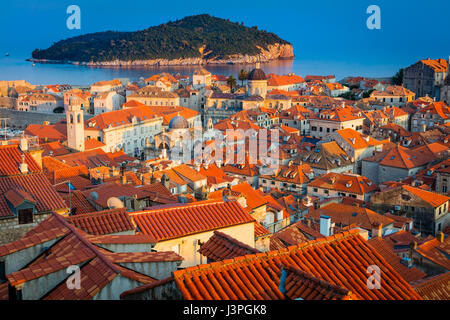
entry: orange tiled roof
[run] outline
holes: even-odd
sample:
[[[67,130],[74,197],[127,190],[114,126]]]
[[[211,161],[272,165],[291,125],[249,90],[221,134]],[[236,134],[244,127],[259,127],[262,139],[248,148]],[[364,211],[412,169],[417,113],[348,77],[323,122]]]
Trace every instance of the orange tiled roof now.
[[[74,190],[69,193],[66,193],[61,196],[64,200],[67,206],[71,205],[72,211],[75,214],[80,214],[87,213],[95,211],[95,209],[86,199],[80,190]]]
[[[68,288],[68,286],[64,283],[58,286],[47,295],[43,297],[43,300],[86,300],[90,299],[98,293],[103,288],[113,280],[118,275],[104,261],[99,258],[95,258],[79,269],[82,276],[80,289],[73,290]]]
[[[425,300],[450,300],[450,271],[440,275],[426,278],[415,282],[411,284],[416,292]]]
[[[165,207],[160,209],[154,209],[146,211],[136,212],[129,213],[132,219],[142,233],[153,236],[158,241],[167,240],[186,236],[192,234],[208,231],[240,224],[253,222],[255,220],[235,201],[222,202],[212,201],[203,201],[191,204]]]
[[[55,125],[29,124],[25,130],[25,134],[26,134],[39,137],[39,139],[44,140],[64,141],[67,139],[67,135],[56,129]]]
[[[5,145],[0,147],[0,176],[7,176],[20,175],[21,173],[19,167],[22,162],[22,155],[26,156],[24,159],[26,164],[28,165],[28,173],[36,173],[41,172],[41,168],[30,154],[26,152],[22,152],[17,145]]]
[[[450,237],[446,237],[442,244],[438,239],[434,238],[421,244],[417,247],[416,252],[418,253],[427,259],[437,264],[442,266],[448,270],[450,270],[450,260],[448,257],[450,254]]]
[[[348,225],[355,224],[358,226],[367,230],[372,230],[373,227],[380,224],[384,226],[391,224],[395,221],[393,220],[366,208],[359,207],[337,203],[331,203],[314,210],[310,210],[307,216],[319,220],[321,215],[326,215],[330,217],[332,222],[342,225]]]
[[[127,108],[142,107],[146,107],[146,105],[142,103],[135,100],[130,100],[128,101],[122,105],[122,108]]]
[[[395,147],[385,150],[371,157],[364,159],[366,161],[370,161],[377,162],[381,165],[402,168],[408,168],[408,169],[422,166],[438,158],[440,154],[448,149],[448,147],[442,145],[429,147],[425,146],[420,147],[415,149],[410,149],[403,147],[397,144]]]
[[[281,268],[295,267],[318,278],[352,292],[356,299],[378,300],[389,299],[421,299],[406,281],[360,236],[358,230],[353,230],[322,239],[318,239],[277,251],[273,251],[229,259],[210,264],[191,267],[173,272],[174,281],[183,298],[188,300],[223,299],[243,300],[254,299],[284,299],[284,295],[279,291]],[[377,265],[382,273],[380,290],[370,290],[367,285],[367,268],[372,265]]]
[[[88,233],[95,235],[100,235],[109,234],[133,230],[133,232],[135,228],[125,208],[119,208],[117,209],[112,209],[84,214],[80,214],[66,218],[67,221],[72,224]]]
[[[49,212],[57,210],[62,210],[68,207],[61,197],[52,186],[44,174],[40,173],[34,174],[0,177],[0,217],[7,217],[13,215],[11,209],[7,203],[6,197],[3,195],[12,189],[15,189],[24,192],[32,198],[36,204],[36,208],[38,212]]]
[[[134,117],[139,121],[143,121],[159,117],[154,113],[151,108],[144,106],[138,106],[140,107],[128,108],[123,109],[102,113],[97,115],[91,118],[85,122],[85,130],[102,130],[106,129],[110,127],[116,127],[131,124]]]
[[[426,277],[426,273],[415,267],[409,268],[400,262],[401,258],[396,254],[394,252],[394,245],[390,243],[390,241],[383,238],[376,237],[369,240],[368,239],[368,243],[375,248],[378,252],[408,283],[421,279]]]
[[[279,75],[272,73],[268,75],[267,76],[267,85],[270,86],[275,87],[280,86],[291,85],[305,82],[305,80],[300,76],[294,74],[284,75]]]
[[[270,250],[277,250],[309,241],[314,239],[325,238],[320,233],[312,228],[308,227],[303,221],[299,221],[275,233],[271,236],[270,243]]]
[[[150,253],[146,252],[118,253],[113,253],[92,244],[89,240],[91,236],[76,228],[56,213],[52,213],[49,217],[29,232],[23,238],[5,246],[0,246],[0,255],[7,255],[52,240],[56,240],[46,250],[20,270],[7,275],[8,282],[13,286],[39,278],[45,277],[74,264],[81,264],[82,285],[80,289],[69,289],[65,282],[50,287],[45,280],[40,289],[48,290],[42,299],[50,300],[71,299],[75,300],[90,299],[101,290],[116,277],[125,277],[136,281],[141,284],[149,284],[157,280],[145,274],[138,273],[130,268],[123,267],[118,263],[125,262],[159,262],[166,261],[170,262],[181,261],[182,257],[172,252],[166,252]],[[8,295],[3,292],[0,286],[0,298],[7,299]]]
[[[101,149],[94,149],[86,151],[73,153],[56,157],[55,158],[61,162],[63,162],[71,167],[83,165],[90,169],[102,166],[114,167],[118,167],[119,165],[111,155],[111,153],[106,153]]]
[[[407,185],[404,185],[400,187],[417,196],[434,207],[438,207],[450,200],[450,197],[448,197],[444,195],[433,192],[428,191],[418,188]]]
[[[288,299],[317,300],[357,300],[358,298],[351,293],[351,291],[339,286],[334,285],[329,282],[305,272],[298,268],[290,265],[286,270],[285,288],[286,292],[285,294]]]
[[[215,230],[213,236],[209,238],[207,242],[203,243],[198,251],[199,253],[208,258],[209,262],[219,261],[245,255],[250,254],[258,253],[260,251],[248,245],[247,245],[236,239],[222,232]]]
[[[427,113],[440,115],[439,116],[443,119],[449,119],[450,117],[450,107],[447,106],[444,101],[440,101],[438,102],[434,102],[424,108],[417,111],[417,113],[422,114],[427,114]]]
[[[121,84],[121,83],[118,79],[114,79],[112,80],[100,81],[93,84],[92,84],[91,88],[93,86],[108,86],[106,85],[115,86],[120,86]]]
[[[430,67],[436,72],[444,72],[448,69],[447,62],[445,59],[423,59],[425,60],[420,60],[420,62]]]
[[[371,93],[371,96],[415,96],[415,93],[407,89],[402,86],[395,85],[391,85],[387,87],[386,87],[384,91],[375,91]]]
[[[105,146],[105,144],[100,141],[96,139],[90,138],[85,140],[85,149],[86,151],[95,149],[100,148]]]
[[[353,193],[363,195],[375,191],[379,187],[366,177],[355,174],[345,173],[337,173],[331,172],[315,179],[307,185],[310,187],[314,187],[327,189]]]
[[[259,222],[255,221],[255,238],[256,238],[269,235],[270,233],[267,229],[262,226]]]
[[[350,128],[345,128],[347,129],[341,129],[336,131],[336,133],[344,139],[352,148],[356,149],[360,149],[367,148],[367,147],[380,145],[385,143],[390,140],[382,140],[382,141],[374,139],[371,137],[367,135],[362,134]]]

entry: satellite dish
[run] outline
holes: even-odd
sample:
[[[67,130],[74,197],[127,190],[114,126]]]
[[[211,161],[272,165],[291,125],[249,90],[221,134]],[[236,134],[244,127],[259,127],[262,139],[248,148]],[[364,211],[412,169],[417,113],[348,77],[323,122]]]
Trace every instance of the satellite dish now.
[[[95,201],[98,200],[99,196],[97,192],[94,191],[90,193],[90,195],[91,199]]]
[[[112,197],[107,200],[107,205],[109,209],[124,208],[124,204],[123,203],[119,198],[116,197]]]

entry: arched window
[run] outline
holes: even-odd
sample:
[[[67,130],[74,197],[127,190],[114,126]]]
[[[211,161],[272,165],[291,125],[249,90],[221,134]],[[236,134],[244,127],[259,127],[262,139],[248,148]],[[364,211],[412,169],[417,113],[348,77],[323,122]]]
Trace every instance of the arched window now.
[[[81,116],[79,113],[77,116],[77,122],[80,123],[81,121]]]
[[[70,115],[70,123],[74,124],[73,123],[73,115]]]

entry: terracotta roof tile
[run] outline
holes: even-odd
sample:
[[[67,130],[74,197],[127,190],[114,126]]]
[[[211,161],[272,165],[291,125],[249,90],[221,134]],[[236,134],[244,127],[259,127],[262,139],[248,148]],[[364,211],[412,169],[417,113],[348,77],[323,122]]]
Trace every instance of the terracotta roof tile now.
[[[431,277],[425,278],[419,281],[412,283],[413,289],[425,300],[450,300],[450,272],[448,272],[443,274]]]
[[[317,178],[308,184],[308,187],[314,187],[345,192],[348,192],[356,194],[363,195],[367,193],[373,192],[378,189],[378,186],[369,179],[363,176],[354,174],[346,173],[337,173],[331,172],[329,173]]]
[[[118,275],[99,258],[95,258],[80,269],[81,279],[82,284],[79,289],[69,289],[66,283],[64,282],[58,286],[53,290],[43,297],[43,300],[86,300],[90,299],[94,296]]]
[[[427,259],[449,270],[450,270],[450,259],[448,258],[450,255],[450,237],[446,237],[442,243],[438,240],[434,238],[421,244],[417,247],[416,252],[418,253]]]
[[[139,212],[135,212],[129,213],[132,219],[142,233],[153,236],[157,241],[161,241],[185,236],[197,233],[240,224],[253,222],[255,220],[235,201],[222,202],[212,201],[204,201],[191,204],[175,206]]]
[[[284,299],[284,295],[279,291],[281,269],[292,266],[323,280],[331,284],[352,292],[356,299],[398,299],[421,299],[405,280],[360,236],[358,231],[354,230],[323,239],[315,240],[285,249],[225,260],[207,265],[191,267],[173,272],[175,284],[180,291],[184,299],[190,300],[217,299],[237,299],[241,300],[254,299]],[[367,268],[374,264],[380,267],[383,276],[381,280],[381,290],[370,290],[367,285]]]
[[[298,268],[290,265],[286,270],[287,275],[285,282],[286,297],[291,300],[295,299],[310,300],[353,300],[358,299],[350,291],[342,287],[334,285],[328,282],[303,271]]]
[[[183,257],[171,251],[166,251],[164,252],[122,252],[118,253],[112,252],[105,252],[104,255],[114,263],[138,263],[151,262],[178,261],[182,261]]]
[[[120,208],[118,209],[113,209],[83,214],[67,217],[65,220],[88,233],[95,235],[102,235],[134,230],[135,228],[125,208]]]
[[[257,253],[260,251],[248,245],[247,245],[236,239],[222,232],[215,230],[213,236],[209,238],[208,242],[203,243],[198,251],[198,252],[209,259],[207,260],[213,262],[215,261],[219,261],[249,254]]]
[[[391,224],[395,221],[369,209],[350,205],[346,205],[338,203],[331,203],[314,210],[310,210],[307,216],[319,220],[321,215],[328,215],[334,223],[344,225],[356,224],[358,226],[367,230],[371,230],[376,225],[380,224],[384,226]]]
[[[409,268],[400,262],[401,258],[393,252],[394,248],[389,242],[382,238],[371,238],[373,239],[368,240],[368,243],[375,248],[386,261],[409,283],[423,278],[426,276],[426,273],[415,267]]]
[[[50,184],[45,175],[41,173],[33,174],[12,176],[0,177],[0,216],[11,216],[12,212],[7,203],[7,201],[4,195],[8,190],[15,189],[27,193],[36,202],[36,208],[38,212],[47,212],[65,209],[67,208],[66,203]]]
[[[325,238],[319,232],[312,228],[307,226],[303,221],[299,221],[275,233],[271,236],[270,243],[270,250],[277,250],[309,241],[314,239],[321,238]]]
[[[7,176],[20,175],[21,173],[19,167],[22,162],[22,155],[24,155],[24,160],[28,167],[28,173],[36,173],[41,172],[41,169],[37,163],[29,153],[20,151],[19,147],[16,145],[5,145],[0,147],[0,176]]]

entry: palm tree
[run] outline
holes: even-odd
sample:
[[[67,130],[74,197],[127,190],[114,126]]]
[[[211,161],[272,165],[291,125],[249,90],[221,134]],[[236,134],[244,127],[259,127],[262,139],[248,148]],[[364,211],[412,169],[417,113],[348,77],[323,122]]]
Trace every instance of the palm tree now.
[[[236,80],[232,75],[227,79],[227,83],[230,88],[230,90],[233,90],[233,87],[237,86],[236,85]]]
[[[243,86],[243,81],[247,79],[248,75],[246,71],[243,69],[242,68],[239,74],[238,78],[241,82],[241,86]]]

